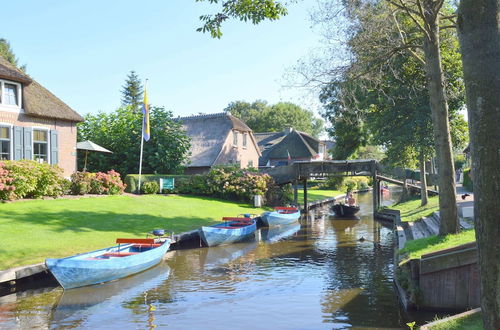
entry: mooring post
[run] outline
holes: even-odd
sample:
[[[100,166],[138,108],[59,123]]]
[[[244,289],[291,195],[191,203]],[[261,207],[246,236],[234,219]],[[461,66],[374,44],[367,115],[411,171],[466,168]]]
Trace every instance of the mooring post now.
[[[298,206],[298,184],[296,179],[293,183],[294,195],[294,205]]]
[[[378,202],[377,202],[379,190],[380,190],[379,183],[379,182],[377,179],[377,171],[375,165],[375,163],[373,163],[372,171],[373,187],[373,191],[372,195],[373,201],[373,210],[374,216],[378,209]]]
[[[307,179],[304,179],[303,183],[304,199],[304,211],[307,215],[308,211],[308,206],[307,189]]]

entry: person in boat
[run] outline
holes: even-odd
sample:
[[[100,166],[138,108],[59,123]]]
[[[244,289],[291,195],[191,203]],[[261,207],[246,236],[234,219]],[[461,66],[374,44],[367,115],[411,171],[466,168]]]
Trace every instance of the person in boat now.
[[[346,195],[346,204],[349,206],[355,206],[356,202],[355,198],[353,196],[352,192],[349,191]]]

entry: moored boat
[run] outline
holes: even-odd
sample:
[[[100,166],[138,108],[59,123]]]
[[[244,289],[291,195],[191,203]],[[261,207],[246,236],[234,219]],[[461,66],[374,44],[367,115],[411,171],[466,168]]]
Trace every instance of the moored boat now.
[[[202,226],[199,230],[199,234],[205,245],[210,247],[224,244],[228,244],[244,240],[255,234],[256,228],[256,220],[246,217],[224,217],[222,223],[211,226]]]
[[[160,240],[152,238],[137,239],[120,238],[116,240],[117,246],[110,247],[64,258],[56,259],[46,259],[45,263],[47,267],[64,289],[68,289],[106,282],[122,278],[145,270],[159,263],[169,248],[170,244],[170,239],[165,238]]]
[[[334,212],[337,217],[352,217],[361,209],[357,206],[352,206],[344,204],[334,204],[332,207],[332,211]]]
[[[300,217],[300,212],[297,208],[293,207],[275,207],[275,211],[263,213],[261,217],[263,222],[265,226],[272,226],[290,224],[296,222]]]

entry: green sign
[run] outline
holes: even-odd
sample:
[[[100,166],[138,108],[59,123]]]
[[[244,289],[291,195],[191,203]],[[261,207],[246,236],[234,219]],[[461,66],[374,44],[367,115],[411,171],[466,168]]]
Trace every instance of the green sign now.
[[[164,189],[168,189],[170,190],[174,189],[174,186],[175,182],[174,178],[161,178],[159,179],[160,183],[160,190],[163,191]]]

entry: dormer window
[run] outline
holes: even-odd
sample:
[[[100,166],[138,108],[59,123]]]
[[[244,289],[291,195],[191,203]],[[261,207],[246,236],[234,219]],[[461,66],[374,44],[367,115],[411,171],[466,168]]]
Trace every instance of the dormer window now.
[[[21,101],[20,103],[21,97],[20,98],[21,91],[21,84],[13,82],[4,80],[0,80],[0,106],[3,106],[19,108],[21,107]]]

